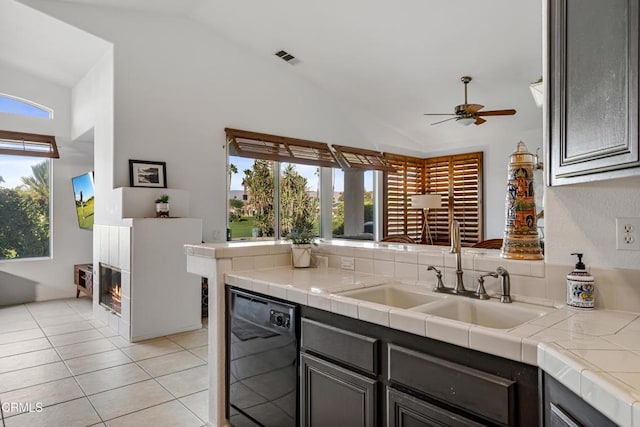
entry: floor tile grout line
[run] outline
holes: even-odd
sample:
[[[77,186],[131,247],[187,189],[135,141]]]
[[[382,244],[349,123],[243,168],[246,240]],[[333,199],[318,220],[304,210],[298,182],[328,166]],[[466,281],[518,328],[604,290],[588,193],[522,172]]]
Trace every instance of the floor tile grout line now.
[[[58,347],[57,348],[69,346],[77,344],[81,344],[93,341],[99,341],[97,340],[108,339],[104,337],[99,337],[101,338],[88,339],[90,340],[76,342],[62,345],[57,345],[59,346],[54,345],[54,347]]]
[[[68,399],[52,404],[47,405],[43,405],[43,408],[48,408],[61,404],[71,402],[76,400],[85,399],[87,398],[86,394],[85,396],[73,397],[75,398]],[[12,415],[6,417],[7,419],[10,418],[30,413],[28,412],[23,412]]]
[[[64,380],[73,377],[73,373],[70,373],[70,375],[66,377],[60,378],[55,379],[42,382],[39,383],[13,389],[5,391],[0,392],[0,395],[4,395],[18,391],[23,390],[27,388],[34,387],[41,385],[47,384],[58,381]],[[55,362],[53,363],[57,363],[59,362]],[[45,365],[41,365],[39,366],[43,366]]]
[[[62,358],[61,360],[51,361],[53,362],[42,363],[31,366],[24,367],[17,369],[9,370],[11,371],[0,372],[0,375],[4,375],[4,374],[16,372],[24,370],[52,364],[62,362]],[[51,350],[49,349],[44,349],[47,350]]]
[[[135,363],[146,373],[153,379],[161,378],[166,376],[175,374],[187,371],[191,369],[197,368],[202,366],[206,364],[208,366],[206,362],[199,365],[194,366],[176,371],[174,371],[164,374],[156,376],[155,376],[147,370],[137,362],[133,362]],[[151,359],[149,359],[144,359],[140,361],[149,360]],[[168,389],[167,391],[171,393]],[[163,356],[158,356],[161,357]]]
[[[181,404],[182,404],[179,400],[179,399],[174,397],[173,399],[155,404],[149,406],[144,408],[138,409],[134,411],[128,412],[109,419],[103,421],[104,423],[123,417],[143,411],[152,408],[166,404],[171,402],[176,401]],[[193,414],[198,420],[203,421],[198,417],[191,411],[187,408],[186,408],[189,412]]]

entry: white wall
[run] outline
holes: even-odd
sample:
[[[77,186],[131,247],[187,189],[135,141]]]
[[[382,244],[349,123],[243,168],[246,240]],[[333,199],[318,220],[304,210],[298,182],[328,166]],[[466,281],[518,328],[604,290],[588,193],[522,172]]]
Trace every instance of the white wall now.
[[[78,228],[71,177],[93,170],[93,146],[85,142],[72,142],[70,138],[70,89],[53,84],[6,65],[0,64],[0,92],[24,98],[54,109],[54,120],[26,117],[9,114],[0,114],[0,129],[55,135],[61,157],[52,161],[52,211],[53,258],[44,260],[6,261],[0,263],[0,271],[9,274],[0,276],[3,287],[20,286],[25,280],[35,284],[37,300],[75,296],[75,286],[73,286],[73,264],[91,262],[92,258],[92,232]],[[0,294],[0,306],[4,296]]]
[[[112,192],[114,179],[113,166],[114,159],[113,92],[114,81],[113,72],[113,50],[111,47],[81,81],[76,84],[72,91],[72,108],[71,131],[74,138],[89,132],[93,133],[94,149],[95,212],[94,221],[98,224],[109,224],[108,218],[115,216],[115,212],[119,212],[116,195]]]

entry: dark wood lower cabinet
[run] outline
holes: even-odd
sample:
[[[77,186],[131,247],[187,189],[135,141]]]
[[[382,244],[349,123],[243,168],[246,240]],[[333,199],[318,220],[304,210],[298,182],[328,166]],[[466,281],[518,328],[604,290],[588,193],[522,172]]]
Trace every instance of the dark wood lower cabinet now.
[[[345,426],[353,427],[376,426],[376,393],[377,381],[351,371],[303,352],[300,357],[301,375],[300,381],[301,401],[301,425],[308,427],[318,427]]]
[[[386,391],[387,419],[386,426],[391,427],[440,427],[444,426],[457,427],[480,426],[484,425],[452,412],[391,388],[387,387]]]
[[[617,425],[608,418],[587,403],[581,398],[549,375],[544,374],[544,410],[545,426],[554,427],[607,427]]]
[[[503,358],[305,306],[301,306],[301,325],[300,426],[462,426],[485,425],[490,426],[537,427],[541,426],[538,368]]]

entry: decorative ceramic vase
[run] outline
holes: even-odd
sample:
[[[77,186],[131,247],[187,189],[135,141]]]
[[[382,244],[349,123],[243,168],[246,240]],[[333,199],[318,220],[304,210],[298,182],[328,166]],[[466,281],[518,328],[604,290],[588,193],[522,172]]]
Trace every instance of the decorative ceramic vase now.
[[[169,216],[169,203],[156,203],[156,217],[159,218],[168,218]]]
[[[512,259],[539,260],[543,258],[539,235],[537,229],[537,220],[534,189],[534,155],[529,152],[525,144],[521,141],[517,145],[516,150],[511,154],[508,169],[508,180],[506,198],[506,218],[504,238],[500,257]]]
[[[311,263],[311,244],[292,244],[291,248],[292,250],[292,265],[297,268],[302,268],[309,267]]]

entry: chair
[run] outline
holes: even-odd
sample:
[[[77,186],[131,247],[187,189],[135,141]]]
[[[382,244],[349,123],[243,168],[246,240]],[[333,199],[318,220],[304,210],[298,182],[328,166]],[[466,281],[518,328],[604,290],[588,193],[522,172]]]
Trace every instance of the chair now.
[[[385,237],[380,241],[383,242],[404,243],[408,243],[413,244],[417,243],[414,239],[407,235],[390,235]]]
[[[503,239],[490,239],[479,242],[472,246],[474,248],[497,249],[502,249]]]

